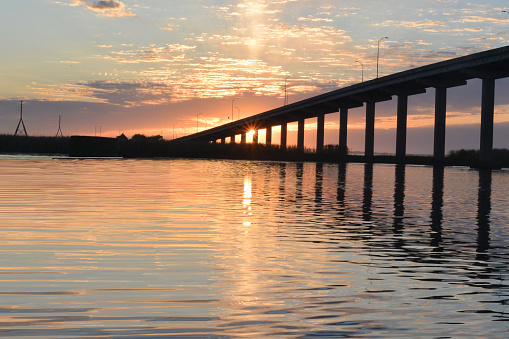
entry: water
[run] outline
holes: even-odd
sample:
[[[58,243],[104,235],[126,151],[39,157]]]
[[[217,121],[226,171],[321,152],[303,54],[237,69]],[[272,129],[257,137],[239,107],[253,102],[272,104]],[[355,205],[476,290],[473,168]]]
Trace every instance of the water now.
[[[238,337],[337,338],[506,338],[509,328],[509,294],[508,275],[509,253],[508,171],[479,172],[462,168],[435,169],[428,167],[350,164],[343,166],[330,164],[188,160],[60,160],[42,157],[1,157],[0,162],[0,337],[39,338],[234,338]]]

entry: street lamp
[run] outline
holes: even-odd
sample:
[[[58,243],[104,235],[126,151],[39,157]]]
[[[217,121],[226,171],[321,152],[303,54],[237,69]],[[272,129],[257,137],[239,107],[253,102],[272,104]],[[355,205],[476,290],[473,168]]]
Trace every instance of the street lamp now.
[[[354,61],[360,64],[361,66],[361,82],[363,82],[363,64],[359,61]]]
[[[379,58],[380,42],[384,39],[388,39],[388,37],[384,37],[378,40],[377,57],[377,74],[376,78],[378,78],[379,72]]]
[[[234,105],[234,101],[239,99],[240,98],[236,98],[232,100],[232,111],[231,109],[232,115],[231,114],[232,120],[233,123],[234,117],[233,111]]]
[[[203,114],[202,113],[198,113],[197,116],[197,128],[196,132],[198,133],[198,119],[199,115]]]
[[[286,106],[288,103],[287,86],[287,79],[290,77],[285,77],[284,94],[284,105]]]

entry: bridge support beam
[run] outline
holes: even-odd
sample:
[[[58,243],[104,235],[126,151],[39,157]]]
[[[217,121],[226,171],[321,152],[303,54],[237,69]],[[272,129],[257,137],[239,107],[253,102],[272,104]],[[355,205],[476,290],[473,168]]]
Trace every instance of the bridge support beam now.
[[[267,126],[266,129],[266,146],[271,146],[272,140],[272,126]]]
[[[398,95],[397,110],[397,120],[396,143],[396,158],[404,158],[406,155],[407,124],[408,102],[408,95],[404,94]]]
[[[482,95],[481,118],[480,147],[480,164],[481,166],[490,164],[492,160],[493,140],[494,111],[495,87],[495,78],[482,78]]]
[[[446,125],[446,111],[447,91],[447,87],[440,86],[442,87],[435,87],[435,111],[434,134],[434,148],[433,155],[435,161],[440,162],[444,160],[445,154],[445,147]]]
[[[232,138],[230,140],[230,144],[235,144],[235,139],[236,135],[234,134],[232,134],[230,138]]]
[[[304,152],[304,137],[305,119],[303,118],[299,118],[298,122],[297,141],[297,151],[300,152]]]
[[[375,119],[375,101],[366,101],[366,116],[365,139],[365,157],[373,157],[374,153],[374,141]]]
[[[319,154],[323,154],[324,150],[324,132],[325,118],[325,114],[320,112],[317,116],[317,134],[316,149],[316,153]]]
[[[223,144],[223,146],[226,142],[225,137],[224,137],[222,138],[221,139],[221,144]]]
[[[244,132],[242,133],[241,134],[241,144],[246,144],[246,133]]]
[[[348,154],[347,139],[347,134],[348,130],[347,126],[348,122],[348,107],[340,107],[340,120],[339,141],[339,148],[341,156],[344,156]]]
[[[280,149],[284,151],[286,151],[287,147],[287,124],[286,122],[281,124],[281,134]]]
[[[253,134],[252,141],[253,144],[258,144],[258,132],[260,132],[256,129]]]

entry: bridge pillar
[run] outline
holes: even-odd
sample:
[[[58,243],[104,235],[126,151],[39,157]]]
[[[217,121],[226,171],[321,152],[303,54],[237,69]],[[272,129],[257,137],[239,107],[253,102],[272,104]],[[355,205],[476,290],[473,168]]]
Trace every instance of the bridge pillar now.
[[[493,141],[494,110],[495,88],[495,78],[482,78],[482,96],[481,119],[480,148],[480,159],[481,165],[490,163],[492,159]]]
[[[229,138],[231,138],[230,143],[230,144],[234,144],[235,143],[235,139],[236,135],[234,134]]]
[[[398,95],[397,110],[397,120],[396,143],[396,158],[404,158],[406,155],[406,148],[407,126],[407,122],[408,100],[408,95],[404,94]]]
[[[346,107],[340,107],[340,120],[339,141],[339,148],[341,156],[348,155],[347,138],[347,134],[348,130],[347,126],[348,120],[348,108]]]
[[[246,133],[244,132],[245,133],[241,133],[241,144],[246,144]]]
[[[255,129],[253,134],[253,138],[252,142],[253,144],[257,144],[258,142],[258,131],[259,130]]]
[[[300,152],[304,152],[304,135],[305,119],[303,118],[299,118],[298,122],[297,141],[297,151]]]
[[[272,140],[272,126],[267,126],[266,129],[266,146],[271,146]]]
[[[365,139],[365,157],[373,157],[374,153],[374,147],[375,113],[375,101],[366,101],[366,116]]]
[[[222,138],[221,139],[221,144],[223,144],[223,146],[226,142],[225,137],[224,137]]]
[[[317,117],[317,134],[316,149],[316,153],[319,154],[323,154],[324,148],[324,132],[325,118],[325,114],[323,113],[319,113]]]
[[[280,149],[282,150],[286,150],[287,148],[287,124],[286,122],[281,124],[281,134]]]
[[[447,87],[441,86],[439,87],[435,87],[435,112],[434,135],[434,153],[433,151],[434,160],[439,162],[444,160],[445,154],[445,147],[446,125],[446,107],[447,91]]]

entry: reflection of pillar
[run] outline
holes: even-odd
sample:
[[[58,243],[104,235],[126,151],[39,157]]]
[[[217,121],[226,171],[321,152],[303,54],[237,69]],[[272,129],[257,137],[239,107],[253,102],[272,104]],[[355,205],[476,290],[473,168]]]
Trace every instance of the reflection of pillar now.
[[[347,134],[348,130],[347,126],[348,122],[348,108],[346,107],[341,107],[340,110],[340,121],[339,140],[339,144],[340,154],[345,156],[348,152],[347,141]]]
[[[434,249],[433,252],[441,252],[442,248],[440,246],[442,239],[442,231],[443,209],[443,201],[444,179],[444,166],[434,166],[433,170],[432,195],[431,216],[431,245]]]
[[[319,113],[317,117],[317,134],[316,149],[316,153],[318,154],[322,154],[324,150],[324,132],[325,116],[323,113]]]
[[[443,160],[445,155],[445,146],[446,124],[446,110],[447,88],[442,86],[435,88],[435,113],[434,136],[434,160],[439,161]]]
[[[301,200],[302,202],[303,194],[302,192],[303,188],[303,163],[297,163],[296,166],[296,200],[300,202]]]
[[[253,136],[253,140],[252,142],[253,144],[257,144],[258,142],[258,130],[254,130]]]
[[[395,167],[395,179],[394,202],[394,233],[400,233],[403,226],[404,208],[405,186],[405,164],[397,164]]]
[[[400,158],[404,158],[406,155],[406,149],[407,127],[407,122],[408,100],[408,95],[402,94],[398,95],[397,108],[397,120],[396,143],[396,157]]]
[[[316,163],[315,176],[315,201],[316,207],[315,211],[321,214],[321,207],[323,191],[323,163]]]
[[[482,81],[482,96],[481,119],[480,148],[480,158],[481,164],[485,164],[490,163],[492,159],[493,139],[494,110],[495,86],[495,79],[491,78],[484,78]]]
[[[487,253],[490,247],[490,223],[491,201],[492,171],[489,169],[481,169],[479,172],[478,204],[477,219],[478,232],[477,245],[477,259],[485,260],[489,259]]]
[[[280,162],[279,184],[279,200],[280,202],[284,202],[286,197],[286,163],[282,162],[281,164]]]
[[[366,116],[365,139],[365,157],[373,157],[374,153],[374,138],[375,116],[375,101],[367,101],[366,104]]]
[[[282,150],[286,150],[287,148],[287,123],[285,122],[281,124],[281,134],[280,149]]]
[[[338,172],[337,193],[337,201],[339,202],[340,206],[344,208],[345,193],[346,179],[346,173],[347,167],[345,163],[339,163],[338,166]]]
[[[266,146],[271,146],[272,140],[272,128],[271,126],[267,126],[266,129]]]
[[[364,176],[363,199],[363,204],[362,208],[363,214],[363,221],[371,221],[372,212],[371,210],[372,206],[373,184],[373,164],[367,162],[364,166]]]
[[[304,135],[305,119],[303,118],[299,118],[298,122],[297,141],[297,148],[298,152],[303,152],[304,150]]]
[[[245,133],[241,133],[241,144],[245,144],[246,142],[246,133],[244,132]]]

